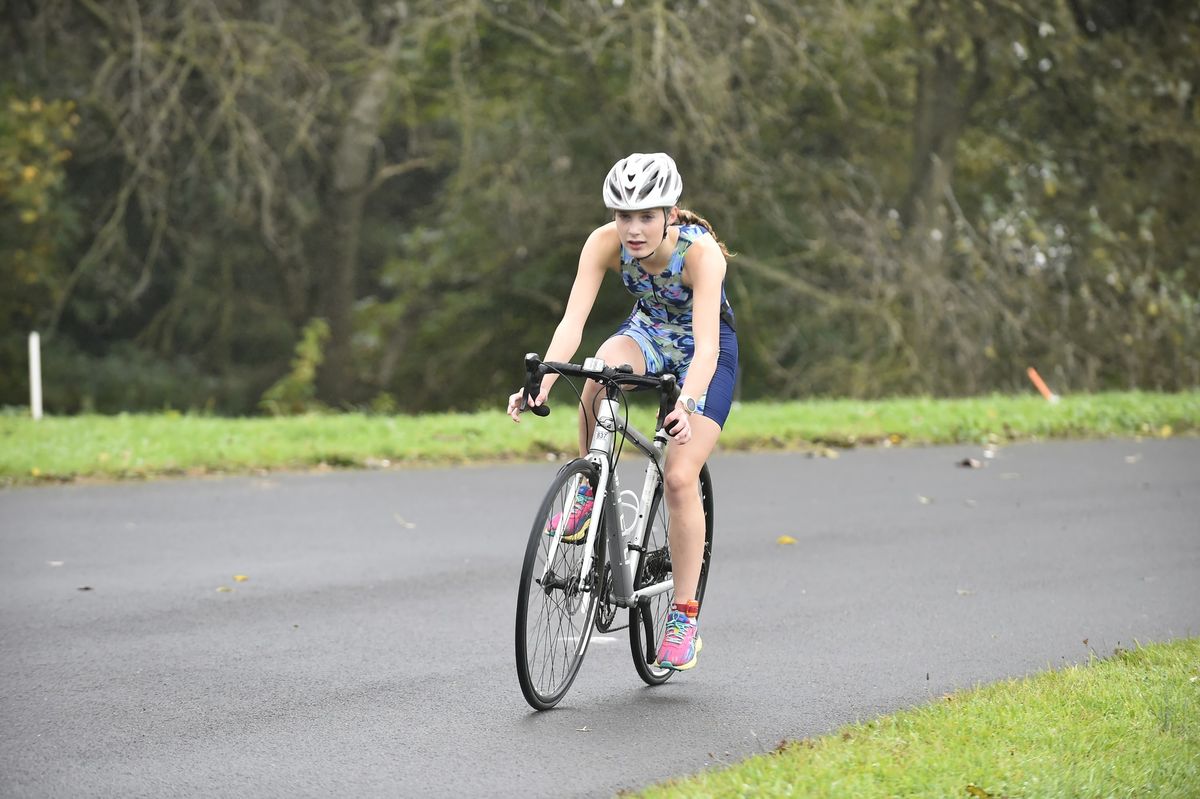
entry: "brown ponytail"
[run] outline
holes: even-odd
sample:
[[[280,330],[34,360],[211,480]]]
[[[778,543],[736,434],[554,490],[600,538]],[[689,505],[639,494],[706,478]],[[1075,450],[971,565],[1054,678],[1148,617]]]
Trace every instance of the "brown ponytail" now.
[[[718,239],[712,226],[708,221],[693,211],[681,208],[677,208],[677,222],[681,225],[699,225],[705,228],[717,243],[726,258],[730,258],[736,255],[728,250],[723,242]]]

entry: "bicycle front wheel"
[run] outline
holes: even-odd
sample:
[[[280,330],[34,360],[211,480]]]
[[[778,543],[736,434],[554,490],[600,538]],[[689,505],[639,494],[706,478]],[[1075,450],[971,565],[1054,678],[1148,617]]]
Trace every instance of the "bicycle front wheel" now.
[[[631,608],[629,625],[631,650],[635,667],[642,680],[651,686],[665,683],[675,671],[659,667],[655,661],[665,633],[666,619],[674,600],[674,590],[650,598],[649,608],[653,626],[651,635],[655,648],[647,653],[646,634],[640,607]],[[672,566],[667,533],[669,522],[661,485],[654,496],[648,512],[643,554],[634,587],[640,588],[661,582],[673,576]],[[706,464],[701,471],[697,487],[704,513],[705,525],[705,541],[696,594],[697,602],[702,604],[708,580],[714,529],[712,481]]]
[[[533,708],[543,710],[553,707],[566,693],[577,675],[592,634],[603,580],[605,548],[600,509],[594,507],[583,519],[574,519],[577,491],[582,484],[591,485],[594,497],[597,478],[595,467],[586,460],[578,459],[563,467],[555,477],[536,515],[527,545],[520,581],[516,619],[516,661],[518,677],[524,697]],[[587,535],[572,543],[568,534],[586,526],[595,525],[593,560],[587,573],[582,572]]]

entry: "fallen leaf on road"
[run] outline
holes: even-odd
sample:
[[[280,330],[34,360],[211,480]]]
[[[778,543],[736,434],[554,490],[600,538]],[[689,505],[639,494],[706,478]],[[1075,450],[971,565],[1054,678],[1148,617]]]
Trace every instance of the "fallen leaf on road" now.
[[[797,543],[797,539],[793,537],[786,535],[780,535],[777,540],[777,544],[784,545],[792,545]]]
[[[957,594],[960,596],[970,596],[975,594],[975,590],[965,589],[957,589]]]
[[[398,524],[406,529],[412,529],[416,527],[415,523],[409,522],[405,518],[398,514],[394,514],[394,519]]]
[[[932,498],[918,494],[917,499],[919,503],[925,505],[931,504],[935,501]]]
[[[977,459],[969,457],[957,462],[958,467],[976,469],[982,468],[983,462]]]
[[[234,589],[226,586],[219,586],[215,591],[225,593],[234,591]]]
[[[82,586],[77,588],[77,590],[82,591],[90,591],[95,590],[90,586]]]
[[[250,578],[246,575],[242,574],[237,574],[232,577],[237,582],[245,582]]]

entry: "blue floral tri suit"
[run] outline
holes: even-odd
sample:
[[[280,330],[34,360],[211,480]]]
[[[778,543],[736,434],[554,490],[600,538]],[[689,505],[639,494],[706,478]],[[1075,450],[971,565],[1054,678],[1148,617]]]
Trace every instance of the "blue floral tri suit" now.
[[[643,270],[641,263],[621,247],[621,280],[637,301],[629,318],[618,328],[617,333],[633,339],[641,349],[649,374],[675,374],[686,388],[686,375],[695,351],[693,324],[693,289],[683,284],[682,275],[686,252],[697,239],[709,233],[702,225],[679,226],[678,242],[666,268],[660,274],[652,275]],[[716,370],[705,394],[697,399],[698,412],[723,426],[731,407],[738,366],[738,350],[733,312],[722,285],[719,357]]]

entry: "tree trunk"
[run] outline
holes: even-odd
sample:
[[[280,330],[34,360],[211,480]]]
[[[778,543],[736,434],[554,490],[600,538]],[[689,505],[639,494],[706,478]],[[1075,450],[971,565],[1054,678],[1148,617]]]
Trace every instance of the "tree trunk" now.
[[[397,24],[386,47],[366,78],[341,131],[331,166],[332,181],[325,200],[327,225],[317,232],[321,239],[321,251],[325,253],[324,263],[318,265],[324,274],[320,280],[320,307],[331,328],[329,344],[318,378],[318,394],[323,401],[334,405],[352,399],[354,387],[352,340],[360,232],[363,210],[372,179],[372,161],[401,48],[402,28]]]
[[[939,12],[937,0],[919,3],[913,10],[914,27],[923,38],[927,30],[939,30],[938,39],[928,42],[917,72],[916,102],[913,118],[913,146],[910,180],[901,208],[902,219],[911,233],[920,234],[934,222],[933,217],[952,181],[958,141],[966,127],[972,107],[981,99],[989,83],[986,42],[978,37],[970,37],[970,49],[975,64],[969,69],[960,53],[967,43],[953,32],[945,29],[945,15]],[[942,26],[934,25],[938,17],[942,17]],[[969,83],[964,88],[963,81],[969,77]]]

